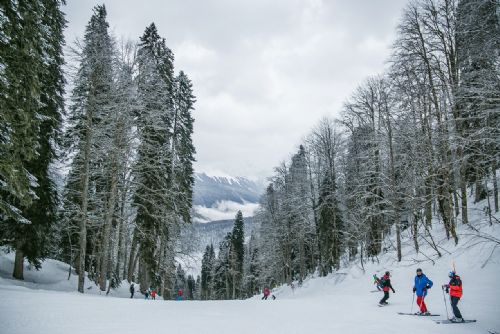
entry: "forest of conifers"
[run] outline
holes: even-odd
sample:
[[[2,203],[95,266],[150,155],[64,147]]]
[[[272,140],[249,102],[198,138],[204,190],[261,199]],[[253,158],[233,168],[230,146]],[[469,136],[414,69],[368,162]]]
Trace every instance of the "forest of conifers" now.
[[[334,110],[306,135],[291,158],[277,167],[262,198],[251,237],[243,234],[244,217],[238,212],[233,231],[218,245],[206,245],[200,277],[187,276],[176,258],[183,249],[181,234],[191,220],[195,149],[192,141],[195,99],[191,82],[186,73],[174,69],[174,55],[153,22],[136,41],[119,41],[110,34],[105,5],[95,7],[81,39],[65,48],[63,0],[29,0],[2,3],[0,19],[0,246],[15,253],[14,278],[22,279],[25,259],[37,269],[47,257],[69,263],[79,277],[77,289],[83,293],[86,278],[106,292],[127,281],[139,283],[142,292],[152,286],[166,299],[174,298],[178,289],[188,289],[190,298],[209,299],[233,299],[251,296],[267,286],[300,282],[315,272],[325,276],[353,261],[375,260],[382,252],[395,249],[398,261],[404,260],[401,243],[410,242],[418,253],[421,244],[430,245],[438,256],[442,256],[436,240],[444,237],[460,242],[456,224],[468,224],[470,202],[487,201],[483,213],[490,224],[499,224],[491,214],[499,211],[497,174],[500,151],[500,13],[498,0],[416,0],[409,3],[402,13],[385,71],[362,82],[339,110]]]

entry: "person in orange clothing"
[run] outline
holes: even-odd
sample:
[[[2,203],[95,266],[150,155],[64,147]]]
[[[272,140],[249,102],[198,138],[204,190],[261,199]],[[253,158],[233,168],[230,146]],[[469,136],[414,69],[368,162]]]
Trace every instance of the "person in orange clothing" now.
[[[151,292],[151,296],[154,301],[156,298],[157,293],[156,290],[152,290]]]
[[[460,276],[456,275],[457,274],[453,271],[449,273],[450,280],[449,284],[443,285],[443,289],[446,289],[446,293],[449,293],[452,307],[454,315],[454,318],[450,319],[451,321],[458,322],[462,322],[464,321],[460,311],[457,305],[461,298],[463,294],[462,283]]]

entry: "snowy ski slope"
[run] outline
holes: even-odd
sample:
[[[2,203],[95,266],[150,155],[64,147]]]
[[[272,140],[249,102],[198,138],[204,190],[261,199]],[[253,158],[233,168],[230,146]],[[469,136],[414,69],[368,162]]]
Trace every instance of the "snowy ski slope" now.
[[[128,283],[108,296],[100,295],[97,288],[88,282],[85,296],[76,293],[76,275],[67,281],[68,265],[48,259],[40,272],[26,270],[24,283],[9,279],[13,262],[13,254],[0,254],[0,334],[91,334],[178,333],[188,334],[259,333],[329,333],[361,334],[372,333],[441,333],[448,334],[500,333],[500,247],[473,236],[476,232],[459,225],[460,242],[458,247],[443,238],[444,233],[437,226],[433,234],[441,237],[438,241],[443,257],[436,258],[433,251],[421,239],[421,252],[417,256],[411,246],[411,239],[405,233],[404,262],[397,264],[394,252],[389,252],[379,257],[379,261],[364,263],[364,271],[358,262],[326,278],[312,277],[294,290],[287,286],[274,289],[277,300],[261,301],[260,296],[240,301],[159,301],[143,300],[139,294],[134,300],[128,299]],[[454,261],[464,285],[464,296],[459,306],[465,319],[477,319],[478,323],[464,324],[436,324],[432,319],[447,319],[441,285],[447,283],[447,274]],[[413,280],[417,266],[435,283],[426,300],[429,310],[442,316],[434,318],[398,315],[397,312],[415,312],[417,308],[411,306]],[[382,274],[386,269],[392,272],[392,283],[397,292],[390,297],[388,306],[381,308],[377,306],[382,293],[373,293],[372,274]],[[471,216],[471,224],[482,231],[500,239],[500,225],[489,226],[478,206]]]

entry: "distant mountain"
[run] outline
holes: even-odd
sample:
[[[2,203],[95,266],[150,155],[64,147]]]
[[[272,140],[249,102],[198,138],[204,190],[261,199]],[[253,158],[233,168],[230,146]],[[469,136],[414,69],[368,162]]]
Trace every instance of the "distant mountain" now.
[[[195,176],[195,181],[193,203],[195,205],[202,205],[208,207],[213,207],[217,202],[224,201],[230,201],[242,204],[247,203],[257,203],[263,191],[263,186],[260,184],[243,177],[214,176],[210,176],[204,173],[197,173]]]
[[[253,181],[243,177],[219,176],[209,175],[205,173],[197,173],[195,176],[195,181],[193,198],[194,214],[194,221],[204,223],[212,221],[230,220],[234,218],[238,210],[242,211],[244,216],[248,217],[253,216],[254,211],[258,206],[259,199],[264,190],[264,183]]]

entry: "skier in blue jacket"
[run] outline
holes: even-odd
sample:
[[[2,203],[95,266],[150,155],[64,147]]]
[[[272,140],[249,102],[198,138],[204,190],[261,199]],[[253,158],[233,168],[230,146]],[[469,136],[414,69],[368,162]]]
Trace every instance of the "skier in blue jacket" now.
[[[433,282],[424,274],[423,275],[422,269],[418,268],[416,271],[417,274],[415,278],[414,283],[413,291],[417,296],[417,303],[420,308],[420,315],[428,315],[430,314],[427,309],[424,299],[427,294],[427,290],[433,286]]]

